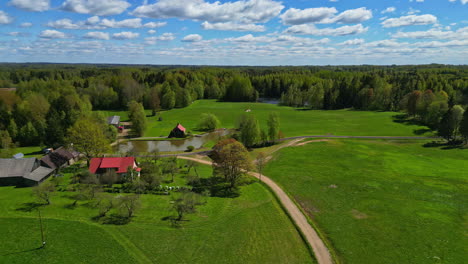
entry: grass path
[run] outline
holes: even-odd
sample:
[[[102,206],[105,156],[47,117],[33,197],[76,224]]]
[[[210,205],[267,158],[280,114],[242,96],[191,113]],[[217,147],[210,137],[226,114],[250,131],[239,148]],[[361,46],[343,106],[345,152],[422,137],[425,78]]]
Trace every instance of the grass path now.
[[[333,264],[332,258],[327,248],[317,233],[312,227],[309,223],[307,219],[302,212],[297,206],[281,188],[273,181],[269,178],[263,175],[257,174],[259,173],[249,172],[249,174],[259,179],[267,185],[268,185],[278,198],[303,235],[308,243],[312,248],[315,256],[319,264]],[[204,164],[208,165],[212,165],[212,162],[200,159],[187,157],[178,157],[182,159],[192,160]],[[295,144],[298,141],[293,141],[288,143],[285,147]]]
[[[96,224],[96,226],[100,227],[103,229],[112,237],[124,248],[125,248],[127,252],[142,264],[148,263],[152,263],[152,261],[147,257],[145,253],[140,250],[130,239],[121,233],[121,231],[117,228],[112,228],[112,230],[111,231],[109,227],[105,227],[101,225]]]

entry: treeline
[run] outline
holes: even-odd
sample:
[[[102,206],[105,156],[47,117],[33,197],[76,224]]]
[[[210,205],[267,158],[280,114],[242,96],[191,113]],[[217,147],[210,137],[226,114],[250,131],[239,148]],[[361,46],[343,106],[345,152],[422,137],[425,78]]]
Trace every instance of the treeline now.
[[[152,109],[154,114],[161,109],[169,109],[188,106],[194,101],[200,99],[216,99],[226,101],[255,101],[261,98],[281,98],[281,103],[290,106],[314,109],[333,109],[352,108],[360,110],[396,111],[404,110],[433,127],[437,126],[444,114],[455,105],[461,105],[464,109],[468,102],[468,66],[427,65],[417,66],[335,66],[313,67],[184,67],[150,66],[85,65],[50,64],[0,64],[0,87],[8,88],[12,87],[17,88],[16,93],[0,91],[0,130],[3,135],[9,134],[13,142],[23,145],[56,144],[63,142],[67,130],[77,121],[81,114],[95,110],[127,110],[131,101],[141,103],[145,109]]]

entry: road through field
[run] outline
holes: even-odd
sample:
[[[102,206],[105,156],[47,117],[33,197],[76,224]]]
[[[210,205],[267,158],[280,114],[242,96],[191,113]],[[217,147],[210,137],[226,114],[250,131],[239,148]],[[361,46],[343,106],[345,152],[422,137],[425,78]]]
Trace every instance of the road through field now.
[[[312,248],[315,256],[319,264],[333,264],[331,256],[327,248],[317,233],[309,223],[307,219],[302,212],[286,193],[277,185],[274,181],[267,177],[254,172],[249,172],[249,174],[259,179],[271,188],[282,204],[301,232],[304,236],[307,242]],[[190,157],[182,156],[177,157],[181,159],[191,160],[200,163],[208,165],[212,165],[211,161]]]

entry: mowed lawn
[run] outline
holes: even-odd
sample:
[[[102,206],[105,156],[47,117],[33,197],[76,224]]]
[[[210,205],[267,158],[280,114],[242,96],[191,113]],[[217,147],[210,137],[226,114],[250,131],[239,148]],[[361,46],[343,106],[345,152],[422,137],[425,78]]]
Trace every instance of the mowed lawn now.
[[[332,140],[325,142],[314,142],[301,146],[285,148],[274,154],[274,158],[265,168],[264,173],[282,186],[306,211],[332,244],[343,263],[452,263],[466,263],[468,239],[466,235],[468,223],[468,149],[447,149],[423,147],[424,142],[373,141],[357,140]]]
[[[424,131],[428,129],[422,126],[410,125],[394,122],[394,117],[402,113],[388,112],[356,111],[348,110],[302,110],[289,107],[275,105],[263,103],[241,103],[219,102],[212,100],[198,100],[186,108],[174,109],[168,111],[164,111],[153,117],[148,116],[148,123],[148,128],[145,134],[146,137],[151,137],[168,136],[170,132],[179,122],[190,131],[198,133],[197,128],[200,118],[203,113],[213,113],[220,119],[222,128],[235,128],[239,117],[244,114],[246,109],[251,109],[249,113],[256,116],[261,126],[266,129],[268,115],[272,112],[276,112],[280,115],[281,129],[285,137],[309,135],[323,135],[327,134],[340,135],[398,136],[414,136],[424,132],[428,135],[432,134]],[[124,120],[127,116],[127,112],[120,112]],[[119,112],[107,112],[105,113],[118,115]],[[162,117],[162,121],[158,121],[158,117]],[[146,111],[149,116],[150,111]]]
[[[90,219],[97,215],[97,209],[91,208],[86,200],[78,202],[78,206],[70,209],[70,205],[74,202],[71,192],[58,192],[52,199],[52,204],[41,209],[44,222],[47,245],[45,249],[37,249],[40,245],[40,232],[36,209],[28,212],[28,202],[34,201],[29,188],[0,187],[0,230],[1,238],[0,249],[0,263],[314,263],[309,250],[290,220],[267,189],[258,182],[242,187],[240,197],[232,198],[208,197],[206,204],[199,207],[197,213],[188,216],[180,228],[172,227],[169,221],[163,218],[176,214],[171,210],[170,196],[145,194],[141,196],[142,207],[128,225],[105,225],[94,222]],[[198,172],[207,177],[211,172],[211,167],[200,167]],[[176,179],[178,183],[184,180]]]

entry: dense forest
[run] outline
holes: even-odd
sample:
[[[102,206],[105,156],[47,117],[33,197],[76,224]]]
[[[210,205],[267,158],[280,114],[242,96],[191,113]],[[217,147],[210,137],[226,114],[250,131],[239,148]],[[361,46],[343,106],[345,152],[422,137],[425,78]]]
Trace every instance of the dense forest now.
[[[2,138],[1,147],[13,143],[24,146],[33,145],[55,145],[64,143],[66,132],[81,116],[94,110],[127,110],[131,101],[142,103],[145,109],[152,109],[154,113],[160,110],[185,107],[199,99],[218,99],[224,101],[256,101],[260,98],[278,98],[284,105],[314,109],[332,109],[353,108],[357,110],[404,111],[410,116],[436,129],[445,115],[453,110],[454,106],[463,110],[468,104],[468,66],[432,65],[408,66],[368,66],[252,67],[218,67],[123,65],[36,64],[0,64],[0,88],[16,88],[16,92],[0,91],[0,134]]]

